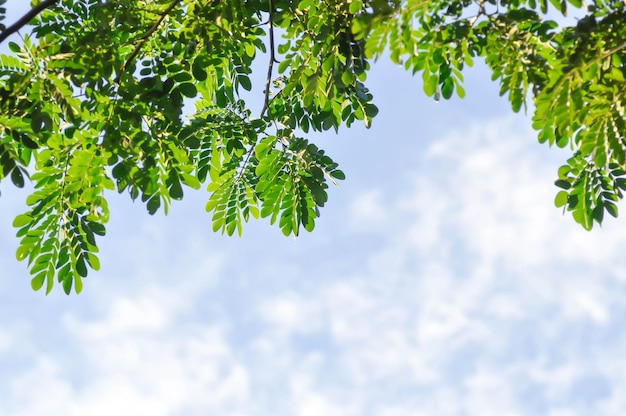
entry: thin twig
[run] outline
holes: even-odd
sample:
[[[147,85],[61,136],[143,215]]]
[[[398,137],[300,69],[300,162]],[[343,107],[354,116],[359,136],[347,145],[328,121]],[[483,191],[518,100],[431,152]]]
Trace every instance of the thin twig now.
[[[27,25],[32,19],[45,10],[55,5],[59,0],[44,0],[33,8],[19,19],[19,20],[10,26],[0,33],[0,44],[5,40],[11,35],[18,31],[23,27]]]
[[[273,71],[273,64],[277,62],[275,55],[274,35],[273,26],[273,13],[274,11],[273,0],[269,0],[269,17],[268,21],[269,29],[270,56],[264,94],[264,104],[260,114],[259,119],[263,118],[268,108],[270,100],[270,87]],[[242,169],[236,179],[236,183],[241,179],[250,158],[254,152],[255,146],[253,144],[248,150],[242,165]]]
[[[119,73],[116,79],[116,83],[119,83],[122,75],[126,72],[127,69],[137,56],[142,48],[145,44],[148,39],[153,33],[157,31],[163,21],[169,14],[177,5],[182,0],[173,0],[170,4],[165,11],[160,14],[159,18],[149,30],[143,35],[131,54],[126,60]]]
[[[486,14],[485,6],[484,1],[486,0],[479,0],[478,4],[479,6],[479,10],[477,14],[469,20],[469,26],[473,26],[480,16],[485,16]]]
[[[273,64],[277,61],[275,55],[274,37],[273,16],[274,8],[273,4],[273,0],[269,0],[269,17],[268,21],[269,29],[270,57],[265,87],[264,98],[264,104],[260,114],[259,118],[263,118],[265,113],[268,108],[269,104],[270,86],[272,78],[273,70]]]

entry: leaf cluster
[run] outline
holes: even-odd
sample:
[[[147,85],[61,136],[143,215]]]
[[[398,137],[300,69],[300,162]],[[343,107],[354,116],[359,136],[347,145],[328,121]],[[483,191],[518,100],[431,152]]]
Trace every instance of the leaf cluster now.
[[[35,188],[27,200],[28,210],[14,220],[20,242],[16,258],[28,261],[35,291],[45,286],[47,294],[58,280],[66,293],[79,292],[89,269],[99,269],[96,237],[104,235],[109,215],[105,191],[116,190],[144,203],[150,215],[162,209],[167,213],[173,200],[182,200],[186,187],[197,189],[204,185],[209,193],[206,208],[210,212],[214,230],[229,234],[242,233],[242,223],[252,218],[267,217],[271,223],[277,223],[285,235],[298,235],[301,228],[312,231],[320,208],[327,202],[327,182],[345,178],[338,165],[317,146],[298,136],[298,131],[337,129],[342,121],[368,120],[376,112],[366,88],[354,78],[341,80],[337,70],[354,71],[352,60],[357,56],[364,67],[363,56],[345,49],[329,51],[332,39],[320,48],[320,37],[307,38],[308,44],[326,64],[318,67],[315,76],[302,83],[302,71],[309,67],[299,46],[283,46],[300,36],[299,30],[283,32],[282,54],[272,49],[273,60],[280,55],[290,66],[281,63],[280,75],[270,72],[268,82],[280,90],[265,92],[268,109],[255,118],[240,95],[252,89],[252,63],[259,53],[266,52],[268,32],[288,27],[289,15],[298,9],[290,2],[244,1],[124,1],[112,2],[64,0],[36,16],[31,34],[9,44],[12,55],[0,55],[0,179],[9,178],[19,188],[29,179]],[[342,36],[351,36],[348,14],[340,30]],[[195,106],[195,110],[186,117],[182,112]]]
[[[451,97],[455,91],[460,98],[464,96],[461,71],[477,57],[482,58],[492,71],[492,79],[500,83],[500,94],[508,97],[513,111],[528,110],[528,101],[532,102],[533,126],[538,132],[538,142],[572,148],[574,155],[560,171],[557,183],[562,189],[557,196],[557,206],[565,206],[585,229],[591,229],[594,221],[601,225],[604,211],[617,216],[617,202],[623,195],[615,185],[615,172],[621,172],[626,162],[626,126],[624,122],[626,57],[626,4],[621,1],[600,1],[588,6],[579,0],[534,0],[428,1],[410,0],[394,7],[389,13],[364,12],[356,18],[353,30],[357,38],[364,39],[366,56],[376,58],[389,49],[391,59],[415,73],[421,72],[425,93],[438,99]],[[561,25],[547,17],[546,12],[557,12],[566,17],[571,8],[585,9],[586,13],[571,26]]]
[[[378,110],[366,85],[370,62],[387,53],[391,60],[420,76],[425,94],[437,100],[465,96],[462,71],[478,58],[485,61],[514,111],[531,108],[539,141],[572,149],[573,156],[559,172],[556,205],[572,212],[574,219],[587,229],[603,221],[605,210],[614,217],[625,186],[626,141],[624,137],[626,12],[623,1],[601,0],[588,7],[579,0],[146,0],[61,0],[35,3],[30,33],[11,38],[9,54],[0,55],[0,180],[9,179],[17,188],[32,182],[33,190],[26,202],[29,209],[13,221],[20,241],[16,258],[28,262],[34,290],[46,287],[47,294],[58,281],[66,293],[79,292],[89,269],[99,269],[97,237],[105,235],[108,218],[107,192],[115,190],[143,203],[150,214],[169,210],[172,201],[182,199],[187,188],[208,190],[206,207],[216,232],[242,235],[243,223],[252,218],[266,218],[288,236],[313,229],[327,198],[328,185],[345,178],[337,164],[322,150],[302,136],[312,131],[336,130],[359,121],[369,127]],[[571,8],[586,8],[585,15],[570,27],[548,19],[546,12],[566,14]],[[267,75],[263,85],[253,85],[253,62],[267,59]],[[253,114],[244,98],[248,92],[258,92],[264,106],[259,114]],[[5,17],[4,0],[0,0],[0,22]],[[9,30],[0,23],[0,34]]]

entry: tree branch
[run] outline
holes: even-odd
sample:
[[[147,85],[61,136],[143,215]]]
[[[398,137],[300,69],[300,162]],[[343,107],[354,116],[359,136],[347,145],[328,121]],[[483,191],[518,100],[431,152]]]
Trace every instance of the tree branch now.
[[[264,104],[260,114],[259,118],[263,118],[265,113],[268,108],[269,104],[270,87],[273,71],[273,64],[277,61],[275,55],[274,35],[273,18],[273,0],[269,0],[269,17],[268,21],[269,29],[270,59],[268,69],[265,87],[264,98]]]
[[[264,103],[260,114],[259,119],[263,118],[269,105],[270,86],[273,72],[273,64],[277,61],[275,55],[274,35],[273,26],[273,0],[269,0],[269,17],[268,21],[269,29],[270,57],[268,68],[264,94]],[[236,179],[237,183],[242,177],[245,171],[245,168],[255,148],[254,143],[248,150],[242,165],[242,169]]]
[[[45,10],[55,5],[59,0],[44,0],[33,8],[19,19],[19,20],[10,26],[0,33],[0,44],[5,40],[11,35],[15,33],[28,24],[32,19]]]
[[[116,83],[119,83],[122,75],[125,73],[128,67],[132,63],[139,53],[141,49],[145,44],[148,39],[153,33],[157,31],[163,21],[169,14],[177,5],[182,0],[173,0],[167,8],[160,14],[159,18],[147,32],[143,35],[131,54],[126,60],[120,72],[116,78]]]

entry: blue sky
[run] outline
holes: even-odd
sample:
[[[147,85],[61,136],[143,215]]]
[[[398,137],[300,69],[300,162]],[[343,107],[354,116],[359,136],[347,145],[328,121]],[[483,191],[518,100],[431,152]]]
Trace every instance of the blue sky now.
[[[626,238],[625,219],[607,220],[605,226],[587,233],[553,206],[555,172],[568,153],[538,144],[527,117],[513,114],[480,64],[466,74],[467,99],[436,103],[423,97],[420,80],[385,62],[377,63],[368,80],[381,111],[370,130],[358,127],[314,138],[342,165],[349,178],[332,191],[314,233],[288,239],[265,221],[249,223],[242,238],[228,238],[211,232],[210,217],[204,213],[205,193],[189,191],[184,201],[173,206],[169,216],[149,216],[142,205],[111,193],[112,218],[105,238],[100,241],[102,270],[89,275],[82,295],[66,297],[60,288],[48,296],[31,290],[25,264],[15,261],[14,215],[25,210],[26,193],[0,183],[0,245],[0,416],[54,415],[191,416],[200,415],[397,416],[498,415],[622,415],[626,406],[625,359],[626,261],[622,253]]]

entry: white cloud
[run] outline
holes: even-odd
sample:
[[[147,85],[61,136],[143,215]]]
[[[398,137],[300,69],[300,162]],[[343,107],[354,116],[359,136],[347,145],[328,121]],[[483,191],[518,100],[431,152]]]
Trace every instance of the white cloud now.
[[[434,144],[427,153],[436,174],[417,171],[412,191],[398,203],[390,202],[387,217],[397,218],[396,227],[379,258],[385,261],[371,264],[372,277],[363,293],[385,298],[389,293],[380,293],[372,280],[383,277],[385,269],[402,276],[385,276],[384,281],[395,287],[401,280],[407,287],[395,291],[396,301],[409,308],[407,293],[415,294],[413,309],[404,313],[417,316],[414,335],[403,326],[401,318],[397,324],[404,339],[411,339],[404,352],[429,363],[432,379],[441,383],[446,371],[446,361],[458,355],[464,346],[484,344],[484,350],[477,353],[480,361],[511,355],[511,361],[503,364],[511,370],[525,361],[513,354],[533,356],[542,355],[567,362],[567,368],[577,368],[583,372],[593,370],[595,360],[623,363],[623,358],[605,358],[604,344],[591,341],[580,354],[573,345],[563,348],[575,335],[577,326],[590,325],[596,331],[607,331],[616,309],[623,310],[624,296],[607,288],[622,284],[624,263],[620,253],[626,239],[621,224],[612,222],[604,229],[585,232],[567,216],[563,217],[552,205],[555,189],[551,184],[557,164],[540,159],[539,152],[523,142],[533,139],[527,130],[510,120],[473,126],[465,132],[457,132]],[[491,371],[488,375],[478,373],[459,379],[485,389],[484,401],[461,389],[452,393],[457,401],[470,397],[462,411],[471,414],[527,414],[514,387],[522,382],[538,382],[531,374],[538,363],[531,361],[513,376]],[[544,379],[541,383],[561,386],[535,405],[543,411],[570,411],[579,414],[575,403],[565,405],[574,376],[563,379]],[[518,345],[512,325],[532,326],[531,339],[519,338],[524,344]],[[509,389],[506,396],[496,395],[502,403],[488,405],[495,390],[491,385]],[[372,318],[383,308],[392,307],[379,297],[369,314]],[[362,336],[363,348],[374,350],[375,343]],[[364,361],[368,353],[362,352],[347,359]],[[373,336],[391,340],[388,329]],[[561,356],[550,350],[564,350]],[[580,361],[590,362],[581,369]],[[555,371],[549,365],[545,371]]]
[[[53,415],[137,415],[166,416],[178,414],[196,415],[220,412],[231,415],[249,414],[250,378],[248,368],[237,359],[226,337],[227,330],[218,323],[207,325],[183,322],[187,307],[175,299],[186,291],[175,293],[162,289],[147,289],[147,293],[114,300],[105,308],[102,317],[84,318],[69,313],[64,320],[67,348],[74,349],[70,356],[56,358],[48,353],[34,351],[40,356],[33,367],[13,380],[10,387],[11,407],[3,408],[0,403],[0,413],[12,416],[40,414]],[[60,362],[70,363],[70,368],[62,370]]]
[[[0,330],[0,353],[1,353],[6,350],[7,350],[12,346],[13,342],[13,337],[7,332],[3,330]]]
[[[387,211],[382,200],[383,196],[380,189],[374,189],[366,191],[355,198],[351,205],[351,210],[353,214],[352,218],[350,220],[354,228],[358,230],[372,230],[373,228],[382,227],[388,222]]]
[[[0,404],[1,413],[13,416],[28,416],[38,414],[62,414],[72,400],[72,388],[68,382],[63,379],[62,370],[54,359],[47,357],[40,357],[34,360],[32,367],[10,382],[10,394],[11,400]]]
[[[162,305],[158,304],[156,299],[143,296],[137,299],[122,298],[114,300],[108,311],[109,315],[103,322],[89,325],[82,323],[75,322],[73,317],[68,317],[68,323],[71,327],[79,336],[87,338],[94,338],[103,340],[112,339],[118,336],[123,336],[129,332],[140,333],[144,331],[155,332],[163,329],[168,323],[168,316]]]
[[[321,364],[323,364],[323,359],[317,355],[306,357],[302,365],[305,371],[295,371],[290,380],[290,388],[294,405],[294,414],[301,416],[315,416],[319,415],[342,416],[359,415],[360,413],[354,403],[346,403],[343,399],[340,394],[335,394],[333,399],[332,393],[328,394],[321,393],[315,389],[316,380],[312,380],[312,375],[316,375]]]
[[[377,185],[356,190],[358,201],[340,208],[327,236],[282,241],[264,234],[233,241],[205,236],[195,219],[181,215],[176,226],[185,238],[175,242],[171,230],[134,224],[136,236],[120,242],[115,251],[134,253],[119,275],[90,280],[93,301],[85,311],[69,307],[63,311],[56,351],[34,341],[26,353],[33,365],[11,369],[10,403],[0,404],[0,413],[15,416],[45,413],[51,415],[147,414],[168,416],[273,414],[278,415],[452,415],[621,414],[625,404],[621,383],[626,366],[622,353],[626,340],[622,335],[626,262],[621,254],[626,238],[619,220],[589,234],[551,206],[555,190],[551,184],[556,164],[541,157],[542,150],[515,120],[482,123],[451,133],[431,145],[408,179],[384,190]],[[5,351],[15,351],[15,333],[8,329]],[[583,401],[577,390],[592,385]],[[361,244],[374,234],[373,243]],[[40,392],[33,400],[32,388]]]
[[[592,319],[597,324],[606,325],[610,318],[608,309],[602,302],[609,297],[605,294],[597,294],[595,295],[586,291],[566,291],[566,292],[570,300],[569,309],[567,304],[565,314],[571,313],[575,316],[586,316]]]
[[[288,333],[306,333],[321,328],[320,306],[318,303],[292,292],[284,294],[262,301],[259,307],[260,317],[270,325]]]
[[[512,392],[512,387],[510,381],[510,377],[502,371],[497,371],[487,368],[478,368],[476,372],[464,382],[465,392],[464,411],[470,414],[489,416],[509,415],[512,416],[520,415],[521,411],[516,411],[517,404]]]
[[[249,392],[249,378],[247,370],[234,358],[219,329],[198,329],[194,331],[177,331],[170,328],[166,339],[163,333],[147,336],[131,330],[122,337],[105,340],[98,336],[83,341],[85,357],[84,361],[89,367],[91,382],[79,389],[70,402],[73,415],[111,414],[126,415],[145,414],[168,415],[185,410],[224,411],[242,412],[246,405]]]

